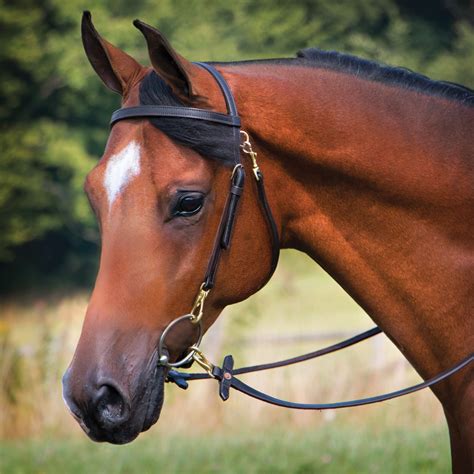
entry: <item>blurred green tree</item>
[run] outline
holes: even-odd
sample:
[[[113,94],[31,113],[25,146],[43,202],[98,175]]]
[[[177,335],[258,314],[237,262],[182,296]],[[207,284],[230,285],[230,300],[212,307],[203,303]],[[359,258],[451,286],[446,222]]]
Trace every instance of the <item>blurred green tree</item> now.
[[[474,11],[466,0],[341,0],[337,2],[330,0],[238,0],[231,2],[224,0],[141,0],[129,1],[93,0],[86,2],[79,0],[0,0],[0,146],[2,151],[0,161],[0,287],[7,291],[21,281],[28,282],[27,274],[36,268],[36,274],[67,275],[75,284],[84,277],[87,285],[94,272],[98,243],[96,225],[82,191],[82,181],[102,152],[108,131],[109,114],[119,103],[119,97],[107,91],[95,76],[83,53],[79,29],[82,9],[91,9],[100,32],[112,42],[125,49],[145,65],[148,61],[142,36],[130,24],[136,16],[160,29],[181,53],[194,60],[233,60],[294,55],[298,49],[311,46],[348,52],[426,73],[437,79],[446,79],[474,86]]]

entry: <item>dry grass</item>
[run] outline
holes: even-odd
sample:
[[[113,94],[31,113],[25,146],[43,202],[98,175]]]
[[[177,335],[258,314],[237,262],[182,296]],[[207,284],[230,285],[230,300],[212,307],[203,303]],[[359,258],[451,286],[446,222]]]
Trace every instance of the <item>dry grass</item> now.
[[[71,358],[79,333],[87,302],[87,295],[78,295],[6,302],[0,306],[0,439],[12,439],[21,437],[68,436],[82,433],[65,408],[61,396],[60,378]],[[248,301],[228,309],[205,339],[205,349],[212,359],[219,362],[226,353],[233,353],[237,365],[268,361],[312,350],[329,342],[264,342],[267,335],[302,334],[343,329],[356,332],[373,325],[359,307],[328,277],[312,263],[289,251],[284,257],[276,275],[267,287]],[[187,392],[168,386],[161,421],[145,437],[159,436],[164,433],[193,435],[225,432],[238,426],[246,433],[275,428],[301,430],[327,426],[346,427],[366,425],[375,433],[392,429],[422,429],[439,428],[443,422],[442,410],[432,394],[425,392],[376,406],[333,412],[303,412],[286,410],[263,404],[234,392],[225,404],[218,399],[215,383],[209,382],[194,382]],[[377,336],[374,340],[332,356],[293,368],[246,376],[245,380],[277,396],[304,402],[317,401],[334,401],[378,393],[413,383],[420,380],[385,336]],[[251,335],[254,340],[245,342]]]

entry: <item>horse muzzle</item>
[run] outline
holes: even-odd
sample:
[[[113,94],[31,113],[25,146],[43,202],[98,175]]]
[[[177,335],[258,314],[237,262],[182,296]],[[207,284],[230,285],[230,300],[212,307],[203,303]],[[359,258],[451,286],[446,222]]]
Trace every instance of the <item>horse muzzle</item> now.
[[[65,373],[63,379],[63,398],[71,413],[84,431],[92,440],[100,442],[106,441],[115,444],[124,444],[132,441],[142,432],[147,430],[158,420],[163,403],[164,395],[164,383],[166,369],[155,364],[149,364],[152,370],[143,371],[136,384],[132,387],[127,387],[111,377],[97,376],[97,372],[88,373],[86,380],[75,374],[73,364]],[[152,359],[156,361],[156,354]],[[125,381],[128,377],[122,377]]]

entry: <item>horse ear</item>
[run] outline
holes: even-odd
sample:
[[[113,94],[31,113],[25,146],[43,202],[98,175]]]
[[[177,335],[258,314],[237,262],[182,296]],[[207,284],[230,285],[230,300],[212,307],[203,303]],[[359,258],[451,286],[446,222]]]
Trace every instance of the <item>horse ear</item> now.
[[[139,29],[144,36],[147,43],[150,60],[155,71],[171,88],[174,94],[180,98],[186,105],[196,105],[206,99],[197,92],[196,84],[192,82],[193,77],[198,76],[200,72],[199,67],[193,64],[177,53],[172,47],[166,38],[156,29],[137,19],[133,23],[136,28]]]
[[[142,70],[142,66],[133,58],[101,37],[93,25],[90,12],[84,10],[82,20],[81,29],[83,45],[87,56],[93,68],[108,88],[122,95],[127,94],[128,86],[133,78]]]

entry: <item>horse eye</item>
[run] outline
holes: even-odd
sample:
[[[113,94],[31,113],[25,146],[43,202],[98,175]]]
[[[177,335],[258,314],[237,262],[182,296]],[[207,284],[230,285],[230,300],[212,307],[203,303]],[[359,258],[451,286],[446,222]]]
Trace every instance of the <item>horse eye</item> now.
[[[198,213],[201,209],[203,205],[204,199],[204,195],[200,193],[195,192],[193,193],[187,193],[180,196],[175,206],[173,213],[174,216],[190,217]]]

